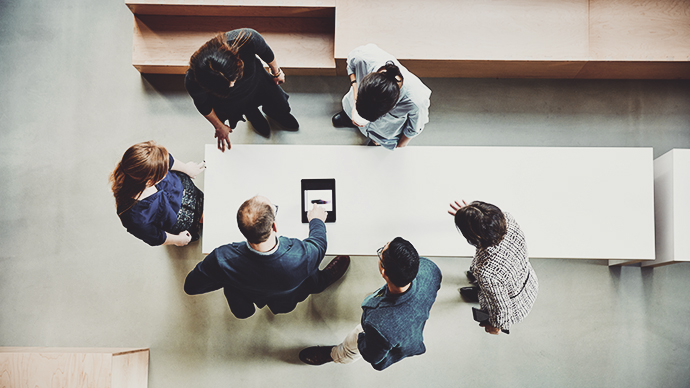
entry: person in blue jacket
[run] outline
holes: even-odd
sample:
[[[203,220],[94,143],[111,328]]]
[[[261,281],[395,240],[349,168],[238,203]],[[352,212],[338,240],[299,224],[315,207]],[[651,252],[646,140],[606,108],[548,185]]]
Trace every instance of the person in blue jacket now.
[[[346,364],[362,358],[371,364],[374,369],[382,370],[407,357],[425,353],[426,349],[423,340],[423,330],[441,283],[442,275],[438,267],[430,260],[419,256],[413,245],[402,237],[397,237],[378,250],[378,269],[386,284],[378,290],[364,299],[362,306],[363,311],[360,324],[338,346],[316,346],[303,349],[299,355],[300,361],[312,365],[321,365],[332,361],[338,363]]]
[[[205,163],[185,163],[175,160],[166,149],[151,140],[133,145],[125,153],[110,177],[118,215],[127,231],[151,246],[164,245],[172,245],[183,246],[200,238],[200,227],[203,217],[203,208],[204,194],[193,184],[192,179],[205,170]]]
[[[278,236],[275,220],[279,208],[264,196],[256,196],[242,203],[237,214],[238,227],[247,240],[221,246],[215,249],[188,274],[184,286],[185,292],[190,295],[206,293],[222,288],[232,313],[238,318],[243,319],[253,315],[256,307],[261,308],[267,305],[274,314],[290,312],[311,294],[320,293],[344,275],[350,263],[349,256],[336,256],[322,271],[318,268],[324,257],[327,245],[325,220],[328,214],[322,206],[314,205],[307,215],[309,222],[309,237],[303,240]]]

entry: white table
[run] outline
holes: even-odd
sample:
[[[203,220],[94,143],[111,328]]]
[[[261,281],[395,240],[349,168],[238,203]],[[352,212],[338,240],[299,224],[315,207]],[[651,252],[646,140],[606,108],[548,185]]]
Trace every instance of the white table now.
[[[307,238],[308,226],[300,222],[300,180],[304,178],[336,178],[338,221],[328,225],[328,254],[374,255],[377,249],[398,235],[410,240],[422,256],[472,257],[474,250],[456,230],[451,216],[447,214],[449,202],[456,199],[479,200],[495,204],[515,217],[526,235],[530,256],[536,258],[564,258],[646,260],[654,260],[653,154],[651,148],[465,147],[413,146],[391,152],[379,147],[349,146],[235,145],[222,154],[214,145],[206,145],[205,220],[202,251],[206,253],[223,244],[244,240],[236,224],[236,212],[243,201],[257,194],[265,195],[281,208],[276,221],[279,234],[290,237]]]
[[[690,149],[674,149],[654,160],[655,192],[656,257],[654,261],[641,263],[644,266],[654,266],[690,261]]]

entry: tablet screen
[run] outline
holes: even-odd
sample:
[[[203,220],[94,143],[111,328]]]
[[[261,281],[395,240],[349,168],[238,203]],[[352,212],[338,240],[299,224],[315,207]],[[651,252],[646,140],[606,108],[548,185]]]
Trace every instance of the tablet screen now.
[[[301,216],[303,224],[308,222],[307,215],[308,211],[312,209],[314,205],[322,206],[328,213],[326,222],[335,222],[336,218],[336,196],[335,179],[302,179],[301,184],[302,212]]]
[[[314,204],[320,205],[325,208],[325,210],[329,212],[333,210],[333,199],[332,190],[329,189],[325,190],[320,190],[305,190],[305,204],[304,208],[306,212],[307,211],[312,208]]]

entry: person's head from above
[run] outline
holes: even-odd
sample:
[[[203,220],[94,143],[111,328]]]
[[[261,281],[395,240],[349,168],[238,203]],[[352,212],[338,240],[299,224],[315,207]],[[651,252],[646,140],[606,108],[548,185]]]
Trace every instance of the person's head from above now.
[[[377,71],[364,76],[359,82],[356,105],[356,110],[360,116],[369,121],[374,121],[387,113],[394,107],[398,100],[400,95],[400,88],[403,81],[403,77],[398,67],[391,61],[389,61]]]
[[[243,203],[238,210],[237,215],[237,219],[238,227],[249,243],[254,244],[260,244],[267,241],[271,234],[276,231],[275,222],[275,218],[277,214],[278,207],[271,202],[268,198],[257,195]]]
[[[469,243],[478,248],[487,248],[499,244],[504,237],[507,231],[507,226],[505,217],[503,213],[497,206],[487,203],[479,201],[475,201],[467,205],[462,207],[455,213],[455,222],[456,226]]]
[[[379,270],[383,278],[397,287],[401,288],[410,284],[417,275],[419,266],[419,256],[413,245],[408,241],[400,237],[396,237],[377,251],[379,259]]]
[[[238,80],[242,78],[244,69],[244,64],[238,54],[239,49],[250,37],[242,31],[235,40],[228,45],[226,33],[218,33],[215,37],[204,44],[191,56],[189,66],[192,74],[200,86],[210,93],[218,97],[227,97]]]
[[[152,141],[148,141],[133,145],[127,149],[117,166],[111,175],[110,179],[119,214],[133,206],[137,199],[146,188],[154,185],[162,180],[168,172],[169,166],[169,161],[167,149],[159,145]]]

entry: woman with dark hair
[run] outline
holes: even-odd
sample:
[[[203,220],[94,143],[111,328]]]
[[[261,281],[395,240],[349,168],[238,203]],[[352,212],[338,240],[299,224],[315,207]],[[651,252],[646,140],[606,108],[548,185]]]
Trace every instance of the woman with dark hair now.
[[[189,68],[186,73],[185,86],[199,112],[214,126],[218,147],[222,151],[231,147],[228,135],[245,116],[256,132],[265,137],[270,137],[270,126],[257,107],[261,106],[265,113],[287,130],[296,131],[300,125],[291,114],[287,95],[279,85],[285,81],[285,75],[277,64],[274,54],[261,35],[253,29],[243,28],[219,34],[204,44],[191,56]],[[257,55],[268,64],[271,74],[265,71]]]
[[[332,117],[334,127],[347,127],[358,128],[369,140],[369,145],[380,145],[390,150],[406,146],[412,138],[420,134],[428,120],[431,91],[414,75],[401,65],[394,57],[372,43],[355,49],[348,55],[347,68],[351,83],[351,89],[342,100],[343,110]]]
[[[151,141],[134,144],[125,153],[110,177],[118,215],[127,231],[152,246],[173,244],[181,247],[199,239],[200,226],[203,216],[203,205],[204,195],[194,184],[191,179],[195,177],[205,169],[205,163],[183,163],[175,160],[164,148]]]
[[[459,290],[465,298],[476,301],[478,299],[481,309],[487,312],[489,316],[488,320],[480,323],[488,334],[498,334],[500,330],[508,333],[511,325],[522,321],[531,310],[538,292],[538,279],[529,261],[524,235],[512,215],[503,212],[494,205],[479,201],[468,204],[455,201],[451,206],[450,214],[454,216],[456,227],[476,250],[470,270],[466,273],[471,282],[476,283],[477,287],[464,287]]]

